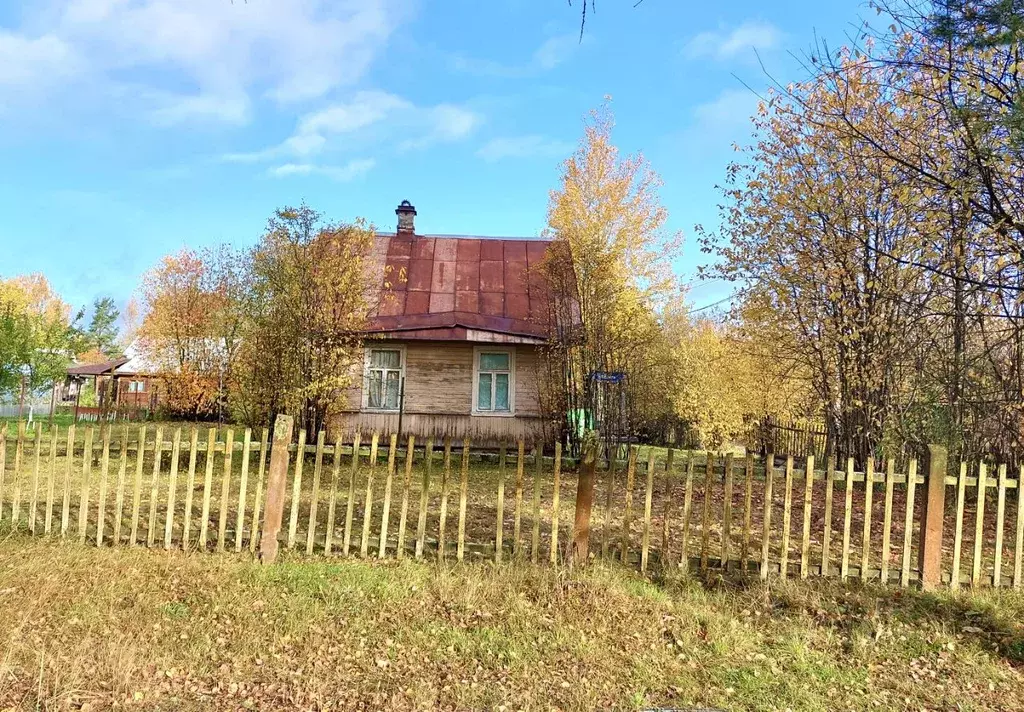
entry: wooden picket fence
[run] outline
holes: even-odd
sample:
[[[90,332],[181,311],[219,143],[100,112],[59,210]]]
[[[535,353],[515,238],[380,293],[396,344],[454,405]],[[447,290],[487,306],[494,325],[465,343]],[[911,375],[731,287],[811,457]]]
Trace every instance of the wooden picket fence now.
[[[573,536],[571,521],[577,482],[576,463],[564,457],[559,443],[547,448],[522,441],[494,449],[474,448],[469,440],[433,442],[374,433],[328,443],[323,432],[310,444],[302,431],[294,443],[289,432],[188,428],[165,425],[92,425],[45,431],[20,425],[0,428],[0,526],[102,546],[139,545],[190,550],[246,551],[273,559],[278,543],[300,555],[507,560],[562,563]],[[1024,489],[1006,466],[961,463],[957,474],[948,475],[944,454],[936,447],[923,468],[913,459],[898,473],[894,461],[856,471],[852,459],[841,467],[832,459],[821,469],[813,455],[803,460],[647,448],[645,459],[634,445],[624,462],[600,462],[590,540],[592,556],[620,561],[646,572],[669,568],[768,576],[833,576],[896,584],[1021,585],[1024,560]]]

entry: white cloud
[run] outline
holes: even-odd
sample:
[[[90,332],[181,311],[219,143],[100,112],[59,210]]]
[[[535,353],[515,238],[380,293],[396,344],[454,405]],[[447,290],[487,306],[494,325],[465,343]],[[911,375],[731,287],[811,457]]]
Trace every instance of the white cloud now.
[[[252,100],[265,97],[280,104],[314,99],[362,79],[395,28],[405,17],[407,0],[246,0],[58,0],[41,4],[26,19],[24,28],[0,31],[0,92],[5,84],[32,83],[36,95],[48,89],[54,98],[74,93],[127,97],[160,125],[196,120],[235,123],[248,119]],[[54,77],[68,77],[74,69],[75,84],[62,84]],[[0,93],[0,106],[21,95]],[[29,32],[28,27],[45,29],[43,34]]]
[[[18,85],[23,86],[46,81],[56,76],[69,74],[74,70],[76,61],[72,49],[62,40],[52,34],[48,34],[33,38],[0,30],[0,87]]]
[[[743,54],[752,55],[754,50],[763,51],[774,49],[782,42],[782,32],[772,24],[764,21],[747,21],[729,31],[709,31],[700,33],[689,40],[684,47],[684,55],[691,59],[710,58],[722,61],[732,59]]]
[[[380,91],[360,91],[349,102],[332,105],[305,116],[299,122],[296,137],[322,136],[326,134],[349,133],[384,120],[394,113],[411,109],[411,103],[395,95]],[[295,148],[300,148],[300,142],[295,144]],[[301,146],[311,148],[307,143]]]
[[[340,182],[347,182],[366,174],[376,165],[376,161],[372,159],[355,159],[341,166],[327,166],[308,163],[287,163],[267,170],[269,176],[280,178],[296,176],[322,175]]]
[[[690,124],[680,135],[684,148],[695,154],[699,154],[728,149],[734,143],[741,143],[751,138],[753,126],[750,118],[756,114],[760,98],[748,89],[727,89],[718,94],[714,99],[698,105],[692,111]]]
[[[580,42],[578,35],[574,34],[555,35],[547,39],[535,52],[533,56],[533,63],[542,70],[551,70],[565,61],[578,49]]]
[[[468,107],[446,103],[423,107],[396,95],[374,90],[358,92],[347,101],[332,104],[300,117],[294,133],[278,145],[249,153],[232,153],[222,156],[223,161],[239,163],[252,163],[283,157],[295,160],[294,165],[307,165],[312,157],[326,153],[356,149],[365,150],[372,148],[406,151],[426,148],[435,144],[459,141],[471,135],[482,121],[482,116]]]
[[[476,152],[477,156],[488,162],[495,162],[507,158],[523,158],[538,157],[551,158],[564,157],[573,151],[573,144],[539,135],[525,135],[523,136],[494,138],[486,143]]]
[[[581,45],[578,34],[570,33],[549,37],[535,50],[528,61],[521,64],[506,64],[492,60],[472,58],[459,55],[452,57],[453,68],[464,73],[487,77],[518,78],[533,76],[542,72],[551,70],[567,61],[577,52]],[[589,44],[594,40],[590,34],[583,38],[583,45]]]

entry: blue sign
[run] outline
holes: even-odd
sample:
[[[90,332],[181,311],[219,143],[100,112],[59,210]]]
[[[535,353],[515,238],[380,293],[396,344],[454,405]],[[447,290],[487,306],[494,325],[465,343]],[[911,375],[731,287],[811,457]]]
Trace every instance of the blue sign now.
[[[611,383],[615,384],[622,383],[625,379],[627,375],[623,372],[612,372],[596,371],[591,373],[591,379],[596,382],[605,383]]]

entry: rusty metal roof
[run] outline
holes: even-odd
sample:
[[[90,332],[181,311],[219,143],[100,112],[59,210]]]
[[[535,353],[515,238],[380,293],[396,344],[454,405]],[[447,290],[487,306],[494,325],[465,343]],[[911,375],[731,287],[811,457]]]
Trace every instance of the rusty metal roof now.
[[[378,252],[387,266],[382,284],[377,312],[369,327],[372,332],[421,331],[425,329],[448,330],[455,328],[475,329],[497,333],[544,338],[548,332],[545,321],[550,293],[537,268],[551,242],[543,239],[499,238],[398,234],[378,234]],[[459,338],[450,333],[442,338]]]

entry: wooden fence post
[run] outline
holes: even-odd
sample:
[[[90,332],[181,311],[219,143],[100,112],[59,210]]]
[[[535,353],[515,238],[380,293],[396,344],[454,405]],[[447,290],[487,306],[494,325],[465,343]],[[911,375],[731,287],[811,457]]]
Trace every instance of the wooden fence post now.
[[[289,458],[288,448],[291,441],[293,426],[293,417],[285,415],[278,415],[275,423],[270,460],[263,528],[260,543],[260,559],[265,564],[273,563],[276,559],[278,551],[278,535],[281,529]]]
[[[928,447],[928,464],[923,518],[921,524],[919,562],[922,590],[933,590],[941,584],[941,570],[945,485],[945,478],[947,466],[947,451],[945,447],[931,443]]]
[[[584,441],[582,448],[582,460],[578,482],[574,519],[573,536],[567,558],[571,566],[577,564],[586,565],[589,555],[589,544],[591,517],[593,501],[597,454],[597,444],[587,437]]]

